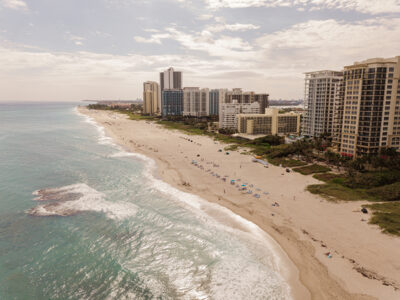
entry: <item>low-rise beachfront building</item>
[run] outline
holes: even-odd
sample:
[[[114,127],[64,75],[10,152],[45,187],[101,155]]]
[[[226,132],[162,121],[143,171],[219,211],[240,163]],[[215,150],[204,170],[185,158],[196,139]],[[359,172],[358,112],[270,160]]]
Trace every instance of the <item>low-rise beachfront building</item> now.
[[[237,114],[260,114],[260,105],[258,102],[248,103],[238,103],[235,99],[233,103],[224,103],[220,106],[221,110],[219,116],[219,128],[229,129],[236,130],[237,126]]]
[[[210,110],[209,97],[209,89],[205,88],[200,90],[198,87],[185,87],[183,90],[183,115],[185,116],[202,117],[210,115],[209,108]]]
[[[162,93],[162,115],[163,117],[170,116],[182,116],[183,114],[183,90],[179,89],[172,89],[168,90],[163,90]]]
[[[237,114],[237,129],[238,133],[252,135],[272,135],[279,134],[277,135],[299,134],[300,130],[300,114],[293,112],[279,114],[279,110],[275,108],[268,108],[265,110],[265,114]]]
[[[153,115],[160,114],[161,112],[161,102],[160,89],[158,83],[153,81],[146,81],[143,85],[143,113],[146,114]]]

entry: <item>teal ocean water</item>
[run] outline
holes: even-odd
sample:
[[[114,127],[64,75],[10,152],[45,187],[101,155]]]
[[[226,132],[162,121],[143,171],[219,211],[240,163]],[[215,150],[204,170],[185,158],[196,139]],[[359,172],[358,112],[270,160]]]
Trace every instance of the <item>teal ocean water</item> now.
[[[145,156],[125,152],[104,134],[104,130],[91,120],[76,111],[74,103],[22,103],[14,104],[0,103],[0,299],[290,299],[290,288],[281,275],[284,270],[274,244],[259,228],[215,204],[210,204],[194,195],[181,192],[157,178],[153,161]],[[207,215],[206,210],[211,210],[240,225],[244,230],[233,229]]]

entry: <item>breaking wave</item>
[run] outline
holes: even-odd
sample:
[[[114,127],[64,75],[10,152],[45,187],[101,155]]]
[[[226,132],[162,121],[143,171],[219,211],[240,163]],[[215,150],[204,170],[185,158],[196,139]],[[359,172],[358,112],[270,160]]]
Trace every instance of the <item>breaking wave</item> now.
[[[27,211],[28,214],[35,216],[68,216],[87,211],[92,211],[104,213],[108,217],[114,219],[122,219],[136,215],[137,207],[131,203],[125,202],[112,202],[104,200],[105,196],[106,195],[94,189],[83,183],[80,183],[56,188],[41,189],[32,193],[37,197],[33,199],[40,202],[45,201],[48,203],[39,205]]]
[[[112,138],[107,136],[105,133],[105,129],[104,127],[99,125],[94,119],[84,114],[80,113],[78,109],[76,108],[74,109],[75,113],[84,118],[84,122],[85,122],[95,127],[97,130],[99,134],[98,139],[98,143],[104,145],[110,145],[119,148],[119,146],[114,143]]]

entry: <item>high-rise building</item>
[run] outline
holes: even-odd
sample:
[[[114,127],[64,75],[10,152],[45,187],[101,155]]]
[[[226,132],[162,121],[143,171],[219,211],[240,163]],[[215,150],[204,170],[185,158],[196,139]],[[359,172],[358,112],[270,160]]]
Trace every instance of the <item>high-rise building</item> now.
[[[254,94],[254,102],[258,102],[260,105],[260,112],[262,113],[266,112],[265,111],[269,106],[269,94],[263,93],[259,94]]]
[[[332,134],[335,107],[337,96],[339,92],[343,73],[342,72],[325,70],[325,71],[310,72],[306,73],[305,82],[305,98],[304,102],[305,108],[305,113],[303,119],[302,130],[302,134],[309,137],[318,137],[325,133]]]
[[[160,73],[160,85],[161,93],[163,90],[172,89],[182,89],[182,72],[178,71],[174,71],[172,67]]]
[[[181,116],[183,113],[183,91],[180,89],[169,89],[171,90],[166,90],[162,91],[162,115],[163,117],[168,116]]]
[[[400,143],[400,87],[399,83],[400,75],[400,56],[387,59],[377,58],[355,63],[344,68],[342,101],[343,105],[342,120],[338,119],[338,128],[341,124],[341,134],[335,142],[341,154],[349,156],[372,155],[378,154],[382,148],[391,147],[395,148],[399,151]]]
[[[161,112],[161,104],[160,89],[158,83],[153,81],[148,81],[143,84],[143,113],[153,115],[162,113]]]
[[[300,114],[292,112],[287,113],[279,114],[279,109],[273,108],[267,108],[264,114],[237,114],[237,131],[244,134],[255,135],[259,134],[272,135],[279,134],[277,135],[299,134],[300,130]]]
[[[219,114],[219,109],[220,103],[224,103],[224,98],[226,91],[225,89],[211,89],[209,93],[209,115],[214,116]]]
[[[241,88],[235,88],[230,91],[226,91],[225,100],[224,104],[225,103],[233,103],[231,102],[236,101],[239,103],[248,103],[259,102],[261,111],[265,111],[265,110],[269,105],[268,98],[269,100],[269,95],[265,93],[262,93],[258,94],[252,91],[247,92],[243,92]]]
[[[185,87],[183,90],[183,101],[184,105],[183,116],[190,116],[201,117],[209,115],[209,89],[200,89],[197,87]]]
[[[231,103],[223,103],[220,107],[221,109],[219,113],[219,128],[223,128],[235,130],[237,129],[237,114],[260,114],[260,105],[258,102],[248,103],[238,103],[236,99]]]

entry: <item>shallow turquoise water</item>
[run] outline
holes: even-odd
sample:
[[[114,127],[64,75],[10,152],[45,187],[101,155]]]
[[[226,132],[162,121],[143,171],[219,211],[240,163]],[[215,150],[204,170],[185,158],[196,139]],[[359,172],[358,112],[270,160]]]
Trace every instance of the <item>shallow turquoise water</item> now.
[[[126,153],[105,136],[101,127],[75,111],[75,103],[33,103],[0,104],[0,299],[289,299],[289,288],[278,272],[279,262],[273,248],[254,225],[244,222],[245,232],[234,230],[215,221],[204,212],[207,203],[193,195],[182,193],[153,176],[154,162],[143,156]],[[217,210],[238,222],[243,222],[225,210],[210,204],[209,209]],[[33,200],[41,197],[47,201]]]

